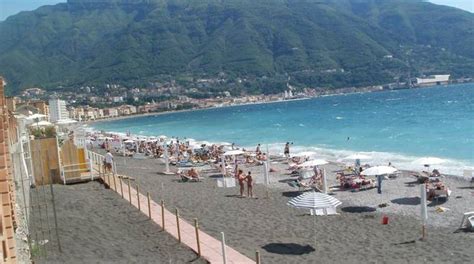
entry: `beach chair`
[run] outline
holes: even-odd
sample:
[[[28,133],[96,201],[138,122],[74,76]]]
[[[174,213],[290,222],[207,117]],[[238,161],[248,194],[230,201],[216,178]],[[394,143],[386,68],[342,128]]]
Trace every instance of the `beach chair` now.
[[[306,182],[299,180],[294,180],[296,181],[292,181],[288,182],[289,185],[293,187],[298,188],[299,191],[305,191],[315,189],[316,187],[313,181]]]
[[[466,228],[467,230],[474,231],[474,211],[470,212],[468,212],[463,214],[462,223],[461,221],[460,229]]]

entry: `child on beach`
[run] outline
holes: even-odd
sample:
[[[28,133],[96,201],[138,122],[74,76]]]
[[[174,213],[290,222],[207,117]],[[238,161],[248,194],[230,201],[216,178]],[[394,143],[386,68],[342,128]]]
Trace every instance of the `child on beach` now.
[[[253,199],[253,180],[251,174],[251,173],[249,170],[247,177],[246,175],[245,179],[247,182],[247,193],[248,197],[252,197]]]

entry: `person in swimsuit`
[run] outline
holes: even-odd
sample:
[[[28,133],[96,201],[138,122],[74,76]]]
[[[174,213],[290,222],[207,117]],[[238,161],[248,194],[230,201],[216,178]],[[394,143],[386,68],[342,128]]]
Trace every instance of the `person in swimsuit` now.
[[[238,178],[240,189],[240,195],[241,197],[245,197],[244,194],[244,182],[246,178],[246,177],[243,172],[242,170],[239,170],[238,174]]]
[[[253,199],[253,180],[251,174],[251,173],[249,170],[247,177],[246,175],[245,179],[247,182],[247,193],[248,197],[252,197]]]

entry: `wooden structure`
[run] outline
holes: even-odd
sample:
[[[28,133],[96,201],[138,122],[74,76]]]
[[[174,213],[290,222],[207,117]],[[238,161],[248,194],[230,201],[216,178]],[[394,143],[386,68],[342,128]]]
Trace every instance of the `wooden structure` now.
[[[14,233],[16,224],[15,199],[15,190],[14,186],[12,161],[9,149],[11,144],[17,141],[16,134],[16,122],[13,116],[7,111],[7,104],[4,95],[4,83],[2,78],[0,76],[0,204],[0,241],[1,245],[0,249],[1,253],[0,263],[17,263],[16,256]]]
[[[94,177],[94,169],[91,165],[91,158],[87,155],[88,153],[84,147],[80,147],[75,144],[73,140],[68,140],[63,143],[60,149],[61,167],[61,179],[64,184],[80,182],[94,180],[99,176]]]
[[[60,167],[58,155],[58,145],[56,137],[52,138],[39,139],[31,140],[30,144],[31,148],[31,155],[33,168],[32,169],[35,181],[35,185],[39,186],[42,185],[47,185],[52,181],[50,176],[51,170],[55,170],[58,172],[60,172]],[[54,173],[55,177],[52,178],[53,183],[62,183],[58,173]]]

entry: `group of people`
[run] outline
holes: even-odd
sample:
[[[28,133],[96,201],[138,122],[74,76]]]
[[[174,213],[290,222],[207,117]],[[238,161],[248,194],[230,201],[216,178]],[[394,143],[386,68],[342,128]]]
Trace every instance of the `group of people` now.
[[[247,196],[253,198],[254,198],[253,191],[253,180],[250,170],[247,175],[241,169],[239,170],[238,171],[236,177],[239,183],[240,191],[240,195],[241,197],[245,197],[244,193],[245,189],[245,182],[247,186]]]

